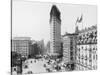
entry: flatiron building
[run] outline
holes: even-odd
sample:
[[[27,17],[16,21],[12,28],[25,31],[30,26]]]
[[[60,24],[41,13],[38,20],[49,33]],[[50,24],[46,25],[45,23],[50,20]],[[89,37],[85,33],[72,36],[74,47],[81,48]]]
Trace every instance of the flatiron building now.
[[[60,12],[56,6],[54,4],[51,9],[50,16],[50,55],[54,57],[60,57],[62,55],[61,46],[61,25]]]

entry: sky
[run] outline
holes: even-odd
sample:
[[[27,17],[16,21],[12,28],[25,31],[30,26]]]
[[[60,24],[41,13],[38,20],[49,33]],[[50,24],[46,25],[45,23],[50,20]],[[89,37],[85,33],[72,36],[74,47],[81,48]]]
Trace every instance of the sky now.
[[[77,17],[81,17],[82,13],[83,14],[83,18],[82,23],[77,24],[80,30],[86,28],[84,27],[89,27],[97,24],[97,7],[93,5],[87,5],[65,4],[49,3],[38,2],[21,0],[13,0],[12,5],[12,37],[30,37],[34,40],[41,40],[43,39],[45,43],[50,40],[50,26],[49,22],[50,16],[50,12],[52,5],[56,5],[61,13],[61,35],[64,35],[66,31],[67,32],[71,33],[75,32],[75,25],[77,18]]]

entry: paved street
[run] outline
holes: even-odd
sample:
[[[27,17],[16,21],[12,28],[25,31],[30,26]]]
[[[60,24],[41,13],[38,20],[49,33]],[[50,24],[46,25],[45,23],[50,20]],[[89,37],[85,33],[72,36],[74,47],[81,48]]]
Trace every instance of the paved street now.
[[[65,68],[60,65],[58,65],[56,61],[52,60],[47,60],[43,58],[41,59],[30,59],[26,60],[23,66],[22,70],[22,74],[28,74],[39,73],[52,72],[61,71],[65,71]]]

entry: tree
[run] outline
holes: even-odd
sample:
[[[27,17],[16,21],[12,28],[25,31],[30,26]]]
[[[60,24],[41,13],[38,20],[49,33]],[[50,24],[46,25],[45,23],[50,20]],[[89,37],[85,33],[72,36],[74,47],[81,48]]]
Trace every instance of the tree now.
[[[21,65],[21,54],[19,54],[15,52],[11,52],[11,66],[13,67],[14,66]]]

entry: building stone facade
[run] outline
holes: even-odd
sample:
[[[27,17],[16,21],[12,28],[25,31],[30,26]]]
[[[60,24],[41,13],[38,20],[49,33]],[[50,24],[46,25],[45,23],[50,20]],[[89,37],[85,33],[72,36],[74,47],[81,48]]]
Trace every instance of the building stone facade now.
[[[50,16],[50,56],[59,57],[62,55],[61,46],[61,25],[60,12],[56,6],[54,4],[51,9]]]
[[[77,41],[77,45],[76,58],[76,70],[96,70],[97,68],[97,26],[93,26],[89,28],[84,30],[78,31]]]
[[[11,44],[12,48],[11,46],[13,52],[18,52],[16,53],[21,54],[22,57],[26,57],[27,58],[30,52],[30,47],[31,49],[30,45],[31,47],[31,42],[30,37],[14,37],[12,40],[12,46]]]
[[[70,69],[74,70],[74,69],[75,65],[74,67],[75,62],[75,58],[76,44],[76,38],[77,34],[73,33],[75,34],[70,34],[68,33],[64,35],[63,38],[63,62],[70,65]]]

